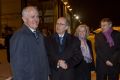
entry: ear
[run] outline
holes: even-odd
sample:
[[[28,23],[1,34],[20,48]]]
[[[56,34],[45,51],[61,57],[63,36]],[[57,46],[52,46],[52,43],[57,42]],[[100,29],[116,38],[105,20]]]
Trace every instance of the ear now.
[[[22,17],[23,22],[26,23],[26,21],[27,21],[25,17]]]
[[[67,30],[69,26],[66,26],[65,29]]]
[[[112,24],[109,24],[110,27],[112,27]]]

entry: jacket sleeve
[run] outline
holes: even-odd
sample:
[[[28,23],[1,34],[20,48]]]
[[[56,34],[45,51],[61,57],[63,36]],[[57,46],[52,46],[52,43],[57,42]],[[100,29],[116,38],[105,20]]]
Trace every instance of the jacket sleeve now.
[[[49,62],[48,58],[47,45],[47,37],[43,36],[45,48],[47,56],[48,69],[48,74],[51,75],[51,72]]]
[[[115,46],[116,48],[113,54],[110,59],[110,61],[114,64],[119,64],[120,62],[120,34],[119,31],[116,35],[118,36],[116,36],[117,38]]]
[[[101,53],[103,53],[102,48],[100,45],[101,45],[100,42],[101,44],[99,35],[96,34],[95,37],[95,47],[96,55],[97,59],[99,59],[104,62],[106,62],[108,59],[109,61],[108,57],[103,54]]]
[[[83,59],[82,53],[80,47],[80,42],[76,37],[73,43],[75,43],[73,46],[73,48],[72,53],[73,53],[72,57],[69,58],[65,60],[68,66],[68,68],[70,68],[74,67],[82,61]]]
[[[95,71],[95,65],[93,52],[92,44],[90,40],[87,40],[88,46],[89,44],[90,51],[92,58],[92,63],[90,63],[90,69],[91,71]]]
[[[26,52],[25,51],[25,43],[23,42],[25,42],[23,37],[19,35],[15,35],[11,38],[10,43],[10,61],[12,68],[13,72],[13,76],[15,80],[23,80],[23,78],[25,74],[23,74],[25,65],[27,64],[25,60],[26,59],[25,56]]]
[[[50,65],[51,68],[51,66],[57,69],[57,63],[59,59],[58,56],[55,55],[54,53],[55,53],[53,49],[54,49],[52,45],[51,47],[51,39],[50,41],[51,37],[50,35],[50,37],[46,37],[45,40],[45,44],[48,57],[48,61]]]

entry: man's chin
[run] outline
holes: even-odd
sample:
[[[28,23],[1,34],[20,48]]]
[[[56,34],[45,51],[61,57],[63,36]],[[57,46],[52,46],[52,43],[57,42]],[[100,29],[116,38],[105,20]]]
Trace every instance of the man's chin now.
[[[39,26],[35,26],[33,28],[35,29]]]

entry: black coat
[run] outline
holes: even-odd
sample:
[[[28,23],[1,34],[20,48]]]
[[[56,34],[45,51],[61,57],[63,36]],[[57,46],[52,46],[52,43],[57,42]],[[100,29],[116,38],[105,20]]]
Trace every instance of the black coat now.
[[[48,80],[49,68],[47,55],[45,49],[43,40],[43,36],[39,33],[38,35],[38,39],[36,39],[33,33],[27,26],[23,25],[22,28],[13,35],[10,41],[10,51],[11,63],[13,74],[13,79],[16,80]]]
[[[111,34],[112,37],[114,42],[114,46],[112,47],[109,46],[109,44],[106,39],[103,33],[101,32],[97,34],[96,34],[95,38],[95,42],[96,56],[96,66],[97,72],[101,72],[104,73],[108,70],[108,66],[106,64],[107,59],[108,60],[112,62],[113,64],[113,68],[114,68],[116,69],[113,69],[117,71],[117,67],[118,67],[116,63],[118,63],[117,56],[119,53],[120,55],[120,32],[113,30],[113,32]]]
[[[60,45],[58,40],[56,39],[58,39],[58,35],[56,34],[53,35],[47,38],[47,48],[49,60],[50,66],[51,68],[52,80],[75,80],[74,77],[74,70],[75,66],[83,59],[82,53],[81,55],[80,44],[79,39],[67,33],[65,33],[64,38],[63,42],[64,40],[63,52],[61,53],[59,53],[59,45]],[[69,69],[65,70],[60,68],[58,70],[57,65],[57,63],[59,59],[65,60],[66,64],[67,62],[68,68]]]
[[[79,63],[76,67],[76,79],[74,80],[91,80],[91,71],[95,71],[95,67],[93,54],[92,45],[90,41],[88,40],[87,39],[87,44],[89,48],[91,57],[92,57],[92,62],[90,63],[86,63],[86,61],[84,59],[80,62],[82,63]]]

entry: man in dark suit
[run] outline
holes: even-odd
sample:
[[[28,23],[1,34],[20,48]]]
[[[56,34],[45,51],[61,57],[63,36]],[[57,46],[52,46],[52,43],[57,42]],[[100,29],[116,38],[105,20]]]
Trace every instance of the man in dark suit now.
[[[117,31],[112,29],[111,26],[112,28],[112,22],[109,18],[105,18],[101,20],[101,26],[102,32],[101,32],[97,34],[96,33],[95,40],[96,56],[96,66],[97,80],[118,80],[119,75],[118,72],[119,66],[115,63],[117,63],[117,61],[113,59],[116,59],[118,54],[120,54],[120,32]]]
[[[44,44],[43,40],[43,36],[37,31],[37,29],[39,22],[39,14],[37,8],[33,6],[27,6],[29,7],[25,7],[22,12],[22,18],[24,22],[24,25],[23,23],[22,28],[13,35],[10,41],[10,53],[11,65],[13,73],[13,79],[16,80],[48,80],[49,69],[47,56],[46,53]]]
[[[51,70],[51,74],[52,80],[75,80],[74,75],[74,69],[77,64],[80,63],[80,62],[82,59],[83,58],[80,50],[80,43],[78,38],[71,35],[66,32],[66,31],[68,28],[68,23],[66,18],[62,17],[61,17],[57,20],[56,25],[56,29],[55,27],[56,33],[51,36],[47,38],[47,48],[49,61]]]

